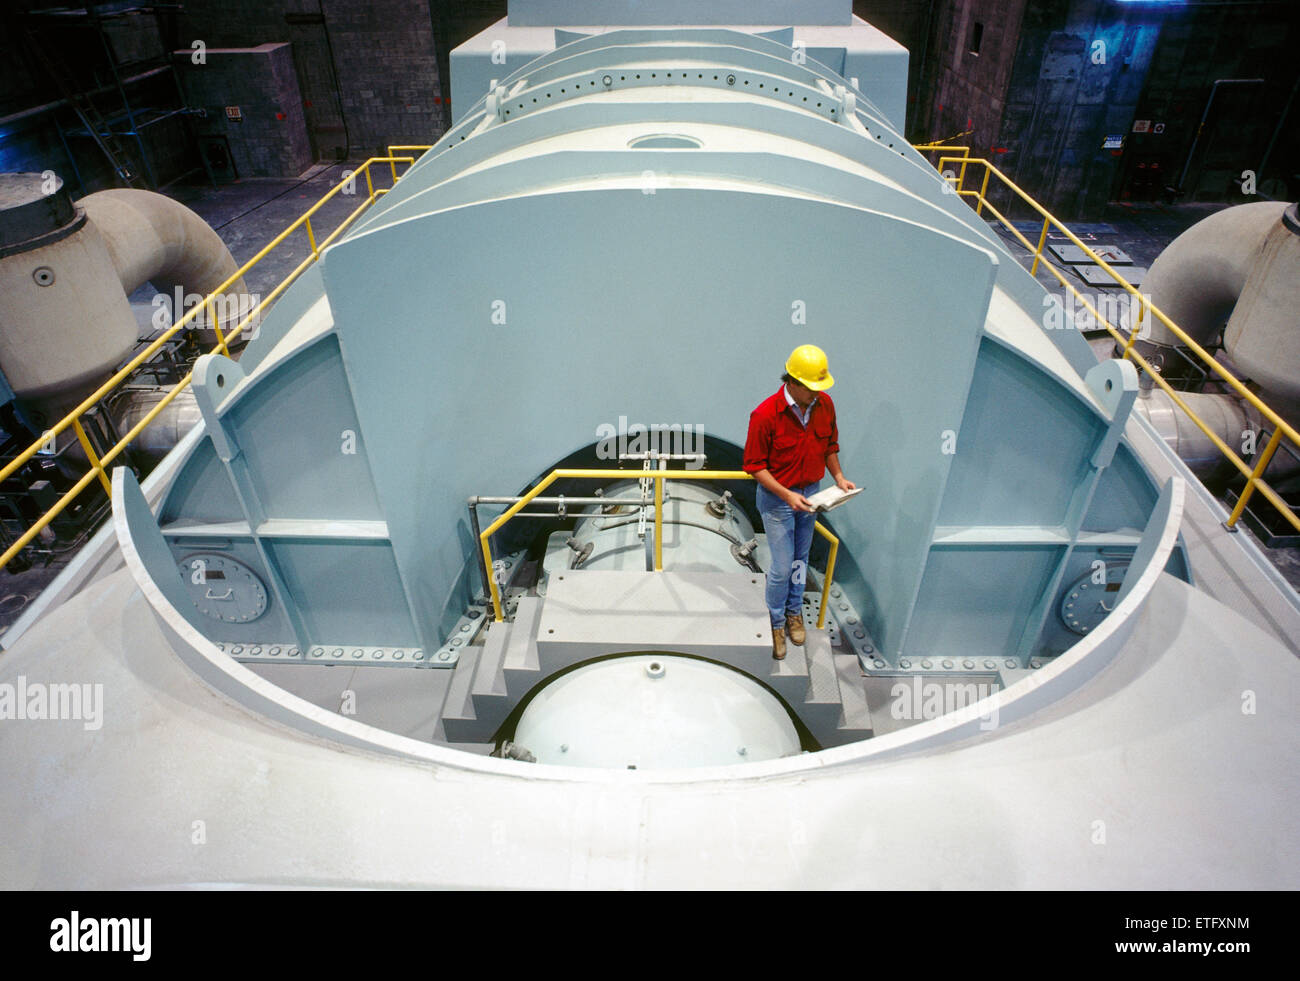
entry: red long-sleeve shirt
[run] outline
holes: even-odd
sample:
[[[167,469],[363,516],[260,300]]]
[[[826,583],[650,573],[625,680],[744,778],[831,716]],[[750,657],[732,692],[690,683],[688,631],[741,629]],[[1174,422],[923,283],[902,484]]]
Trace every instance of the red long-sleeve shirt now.
[[[742,467],[745,472],[753,474],[766,468],[783,487],[801,486],[821,480],[825,473],[825,457],[839,451],[835,409],[831,398],[824,392],[819,392],[811,410],[806,428],[801,422],[794,408],[787,403],[783,386],[774,395],[761,402],[751,414]]]

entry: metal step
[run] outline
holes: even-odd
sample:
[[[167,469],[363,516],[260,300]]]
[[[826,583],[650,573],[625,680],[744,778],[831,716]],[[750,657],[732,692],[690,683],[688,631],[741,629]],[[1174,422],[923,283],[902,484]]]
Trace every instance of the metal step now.
[[[829,631],[808,628],[805,646],[787,641],[787,657],[779,662],[772,658],[766,608],[761,605],[761,587],[755,578],[660,574],[652,579],[568,572],[560,590],[558,578],[548,598],[520,596],[513,621],[489,624],[482,648],[466,651],[449,688],[439,731],[450,741],[487,743],[522,697],[544,677],[598,653],[674,648],[721,661],[763,680],[789,704],[823,747],[870,737],[872,728],[855,656],[834,654]],[[665,636],[639,639],[629,633],[627,617],[616,622],[609,614],[620,607],[623,598],[628,616],[635,615],[638,628]],[[568,590],[571,579],[578,588],[559,611],[547,608]],[[723,627],[707,621],[726,609],[728,621]],[[677,637],[694,642],[677,645],[666,642]]]
[[[479,649],[471,647],[462,650],[449,685],[438,725],[435,729],[435,738],[459,742],[473,742],[478,740],[474,734],[476,717],[471,695],[471,691],[480,653]]]
[[[822,744],[827,747],[859,741],[873,736],[874,728],[861,673],[861,667],[856,654],[834,654],[833,658],[841,699],[842,711],[835,730],[828,733]]]
[[[518,601],[514,620],[488,624],[484,643],[478,653],[463,701],[458,677],[454,677],[442,718],[445,738],[463,742],[482,743],[490,747],[493,737],[510,712],[541,676],[535,637],[542,601],[536,597],[521,596]]]
[[[822,745],[828,745],[827,738],[833,740],[842,715],[841,690],[828,633],[824,630],[808,630],[804,650],[808,666],[808,681],[804,701],[793,706],[809,729]]]

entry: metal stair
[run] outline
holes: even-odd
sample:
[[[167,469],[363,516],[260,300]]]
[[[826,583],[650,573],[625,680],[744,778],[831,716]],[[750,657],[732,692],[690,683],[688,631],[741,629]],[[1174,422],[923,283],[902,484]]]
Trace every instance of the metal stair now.
[[[828,631],[808,628],[805,646],[788,644],[784,661],[773,660],[761,580],[743,573],[718,582],[719,574],[656,573],[654,580],[636,580],[645,573],[569,572],[564,575],[567,585],[553,581],[547,597],[520,596],[514,620],[489,625],[483,646],[463,651],[447,693],[434,738],[451,742],[484,744],[491,741],[506,717],[538,682],[564,668],[602,654],[651,650],[678,651],[725,663],[764,682],[785,699],[824,748],[871,737],[872,725],[855,655],[835,655]],[[727,605],[728,629],[694,629],[691,621],[720,614],[708,608],[711,602]],[[633,612],[644,636],[628,636],[628,611]],[[663,607],[652,590],[661,586],[672,599],[672,610]],[[592,597],[605,597],[606,606],[597,609]],[[678,643],[667,642],[670,635],[684,638]]]

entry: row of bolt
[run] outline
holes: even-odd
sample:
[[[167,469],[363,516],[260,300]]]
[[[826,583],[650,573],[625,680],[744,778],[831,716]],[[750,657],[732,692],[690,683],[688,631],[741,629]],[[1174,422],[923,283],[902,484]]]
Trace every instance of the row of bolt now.
[[[298,646],[224,644],[218,643],[219,649],[233,656],[259,657],[265,655],[276,657],[283,655],[288,658],[300,657],[302,653]],[[338,647],[331,650],[323,647],[314,647],[309,654],[313,658],[325,658],[342,659],[347,652],[344,648]],[[396,649],[387,655],[394,660],[403,660],[408,655],[404,649]],[[371,649],[370,654],[371,659],[378,660],[384,658],[386,653],[384,649]],[[420,661],[426,659],[423,650],[417,649],[410,652],[411,660]],[[354,659],[363,659],[366,653],[363,648],[351,649],[350,656]],[[450,660],[450,652],[442,651],[437,655],[440,660]]]

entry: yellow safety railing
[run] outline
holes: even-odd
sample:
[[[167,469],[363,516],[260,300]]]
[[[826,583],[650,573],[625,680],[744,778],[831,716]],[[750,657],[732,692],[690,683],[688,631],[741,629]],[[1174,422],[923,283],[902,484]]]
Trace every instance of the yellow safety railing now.
[[[354,171],[349,180],[339,182],[314,205],[131,360],[13,460],[0,469],[0,481],[7,479],[68,428],[72,428],[90,464],[89,470],[0,556],[1,570],[96,479],[111,497],[111,482],[106,469],[144,429],[191,383],[192,372],[188,373],[102,457],[95,453],[80,418],[122,383],[180,331],[213,306],[214,299],[239,280],[299,228],[304,229],[311,253],[228,333],[223,335],[215,314],[209,317],[219,343],[208,353],[229,355],[229,344],[276,299],[344,232],[364,210],[392,188],[375,188],[370,168],[375,164],[389,163],[394,182],[398,181],[397,163],[414,164],[415,156],[394,154],[393,150],[424,151],[428,146],[389,146],[389,156],[369,158]],[[367,191],[365,198],[325,239],[318,242],[311,221],[313,215],[338,193],[355,194],[355,177],[364,172]]]
[[[1142,293],[1050,213],[986,159],[971,157],[969,147],[938,144],[915,145],[917,151],[942,153],[935,166],[960,196],[976,199],[976,214],[986,209],[1035,256],[1029,271],[1034,275],[1041,263],[1123,347],[1123,356],[1148,374],[1247,480],[1226,525],[1233,530],[1253,494],[1258,490],[1296,531],[1300,533],[1300,519],[1262,476],[1285,435],[1293,448],[1300,449],[1300,434],[1199,344],[1188,335]],[[1156,318],[1204,364],[1273,426],[1272,436],[1252,467],[1218,436],[1187,404],[1154,367],[1133,348],[1141,329],[1133,324],[1127,337],[1107,320],[1084,295],[1049,261],[1044,260],[1043,250],[1052,227],[1082,251],[1138,302],[1138,326],[1148,317]],[[995,179],[1044,219],[1041,232],[1035,246],[987,198],[990,177]],[[984,168],[980,191],[964,189],[968,166]],[[957,173],[945,170],[946,163],[959,166]]]
[[[557,479],[651,479],[655,481],[654,510],[654,539],[655,571],[662,571],[662,532],[663,480],[753,480],[752,475],[743,471],[698,471],[590,469],[555,469],[481,532],[480,539],[495,618],[498,623],[504,620],[500,593],[494,573],[490,537]],[[814,526],[815,530],[830,543],[824,578],[817,628],[824,629],[828,599],[840,540],[818,521]]]

